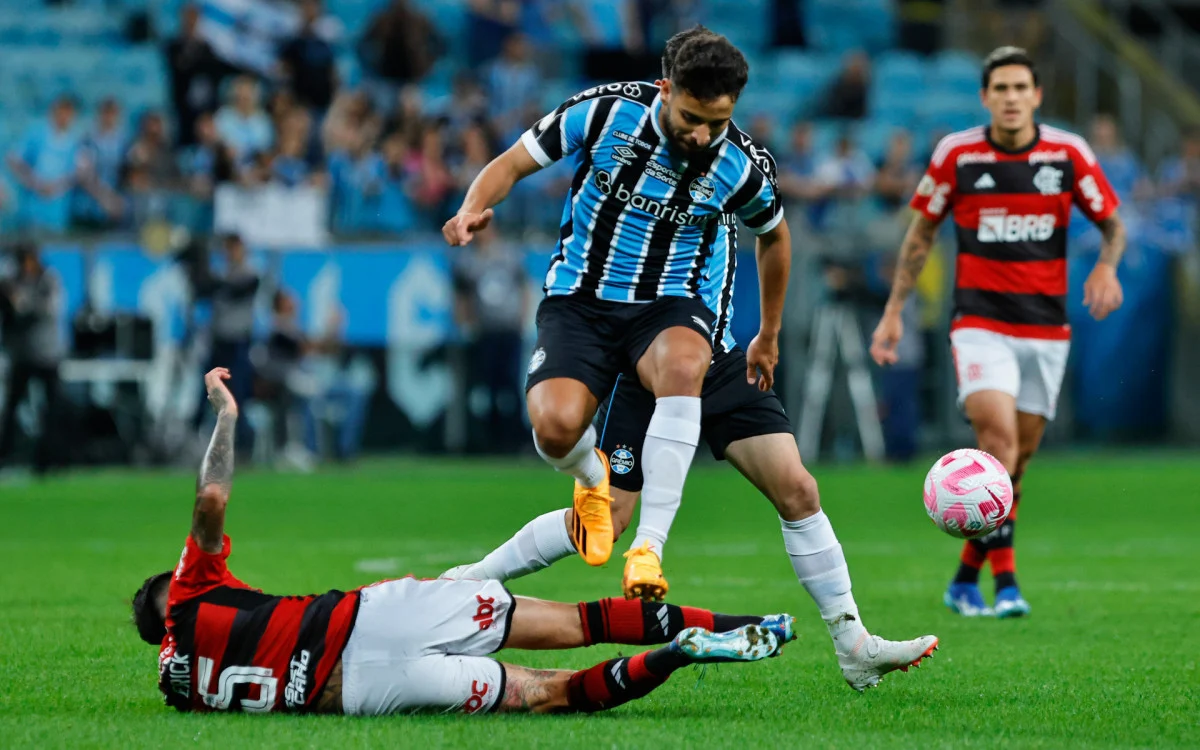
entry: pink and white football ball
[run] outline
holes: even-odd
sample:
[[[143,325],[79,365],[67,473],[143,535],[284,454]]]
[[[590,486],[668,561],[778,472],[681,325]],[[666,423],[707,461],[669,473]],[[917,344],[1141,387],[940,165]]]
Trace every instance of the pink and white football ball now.
[[[1013,490],[1011,479],[1000,461],[984,451],[969,448],[956,450],[938,459],[928,473],[924,484],[924,504],[929,516],[936,526],[951,536],[970,539],[982,536],[999,527],[1008,516],[1012,508]]]

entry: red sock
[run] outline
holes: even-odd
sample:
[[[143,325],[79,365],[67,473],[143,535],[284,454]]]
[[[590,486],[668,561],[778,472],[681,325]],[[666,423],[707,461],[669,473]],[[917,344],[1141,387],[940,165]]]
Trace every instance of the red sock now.
[[[977,570],[981,568],[987,559],[986,547],[977,541],[973,540],[969,540],[964,543],[962,551],[960,555],[960,560],[962,564]]]
[[[633,657],[610,660],[573,674],[568,681],[568,703],[571,710],[589,713],[610,709],[644,696],[665,682],[673,669],[662,675],[655,674],[648,670],[646,665],[647,653],[642,653]]]
[[[715,614],[707,610],[654,602],[609,598],[593,602],[580,602],[579,610],[583,627],[585,644],[608,643],[643,645],[669,642],[682,630],[692,627],[700,627],[710,631],[732,629],[744,624],[761,622],[761,616],[730,616]]]
[[[999,576],[1003,574],[1015,574],[1015,557],[1013,547],[1003,547],[989,551],[988,558],[994,576]]]

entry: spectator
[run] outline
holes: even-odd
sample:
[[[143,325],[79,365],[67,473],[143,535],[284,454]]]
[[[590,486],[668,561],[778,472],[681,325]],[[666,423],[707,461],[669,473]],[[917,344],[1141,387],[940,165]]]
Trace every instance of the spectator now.
[[[1200,128],[1194,128],[1184,134],[1179,156],[1169,158],[1160,166],[1159,179],[1162,192],[1169,197],[1179,197],[1200,203]]]
[[[323,185],[324,175],[319,162],[310,161],[308,145],[309,117],[304,111],[297,111],[285,121],[284,125],[278,136],[276,149],[266,156],[264,163],[265,171],[260,181],[267,181],[286,187],[295,187],[301,185]]]
[[[332,223],[335,231],[352,233],[375,230],[381,218],[380,199],[385,187],[386,169],[383,159],[371,147],[371,141],[362,131],[349,133],[342,138],[347,147],[333,150],[329,160],[329,169],[332,185],[333,218]]]
[[[460,149],[461,154],[454,164],[453,172],[456,191],[461,195],[465,193],[475,178],[490,161],[493,155],[492,141],[487,130],[483,124],[475,124],[464,132],[461,141]]]
[[[778,48],[792,47],[803,48],[807,46],[803,9],[800,3],[795,0],[771,0],[770,4],[769,27],[771,31],[771,47]]]
[[[375,223],[379,229],[395,233],[401,233],[417,229],[419,224],[418,211],[413,199],[412,190],[415,181],[410,171],[412,150],[409,141],[396,132],[384,140],[382,147],[383,164],[384,166],[379,215]],[[427,217],[436,221],[433,214]]]
[[[217,112],[215,123],[220,137],[231,149],[238,160],[249,159],[253,154],[269,149],[272,144],[272,128],[270,120],[260,105],[260,95],[258,83],[250,76],[240,76],[233,81],[229,102]]]
[[[759,113],[752,116],[747,130],[750,136],[760,145],[772,151],[775,151],[775,121],[771,115],[764,113]]]
[[[477,69],[498,56],[507,38],[519,29],[522,11],[522,2],[518,0],[468,0],[468,9],[466,23],[467,49],[467,59],[469,67]]]
[[[81,166],[79,172],[79,183],[83,190],[77,196],[75,207],[75,221],[96,228],[108,228],[121,218],[125,208],[118,191],[121,180],[123,163],[128,146],[128,135],[122,119],[121,108],[115,99],[109,98],[100,103],[95,124],[83,140]]]
[[[859,50],[850,54],[845,60],[842,70],[828,93],[823,111],[824,116],[846,119],[861,119],[866,116],[868,88],[870,79],[870,62],[866,54]]]
[[[810,226],[817,227],[821,225],[823,211],[820,205],[815,203],[827,193],[816,180],[816,162],[813,152],[812,137],[812,124],[806,121],[798,121],[792,126],[790,138],[790,147],[781,154],[778,163],[778,181],[782,197],[787,201],[799,203]]]
[[[417,147],[410,151],[405,160],[405,176],[411,185],[409,193],[414,203],[438,226],[452,210],[449,204],[454,186],[453,176],[445,163],[444,127],[437,123],[429,123],[422,132]]]
[[[202,113],[197,119],[195,127],[197,143],[182,150],[179,159],[179,172],[189,193],[198,200],[211,200],[214,188],[218,184],[234,181],[236,176],[236,168],[231,151],[218,137],[213,116],[209,113]]]
[[[0,426],[0,465],[9,460],[15,445],[17,424],[16,410],[27,394],[29,384],[36,379],[43,386],[44,402],[40,417],[40,430],[34,450],[34,469],[39,475],[52,465],[61,462],[61,446],[58,438],[61,419],[58,406],[60,401],[59,365],[65,352],[60,332],[62,309],[62,288],[57,274],[43,264],[36,246],[25,245],[18,248],[16,254],[17,268],[15,276],[0,283],[0,312],[3,316],[3,339],[9,362],[5,401]]]
[[[370,98],[364,92],[348,92],[337,96],[322,126],[322,139],[326,153],[345,152],[363,147],[370,148],[378,138],[381,128],[381,120],[375,112]]]
[[[12,173],[19,185],[17,228],[60,233],[67,229],[70,206],[70,192],[75,185],[79,164],[81,139],[75,129],[76,107],[74,100],[68,97],[61,97],[52,105],[48,120],[33,127],[19,147],[9,154],[8,161]]]
[[[301,27],[299,33],[282,44],[279,55],[281,68],[298,103],[309,110],[318,123],[332,103],[337,83],[335,52],[332,46],[317,33],[316,25],[322,14],[322,4],[320,0],[300,0]]]
[[[199,10],[195,4],[189,3],[180,10],[180,35],[168,42],[165,54],[170,73],[170,83],[172,108],[178,130],[177,139],[179,145],[193,145],[196,139],[195,128],[196,119],[203,113],[214,110],[218,104],[217,94],[225,69],[206,40],[201,37],[198,32]]]
[[[888,149],[875,176],[875,192],[880,201],[887,210],[895,210],[908,203],[922,175],[921,167],[914,158],[911,134],[904,130],[898,130],[890,137]]]
[[[501,55],[491,64],[487,77],[493,123],[499,132],[506,135],[512,134],[514,140],[527,125],[526,116],[531,107],[540,108],[539,96],[541,79],[537,67],[533,64],[527,39],[518,32],[509,36],[503,44]]]
[[[531,297],[521,255],[497,239],[494,228],[490,226],[476,234],[475,243],[456,259],[453,268],[455,296],[455,319],[468,346],[469,374],[464,402],[474,404],[473,394],[482,392],[486,406],[481,419],[483,429],[470,432],[481,441],[475,448],[490,451],[507,452],[522,444],[525,431],[522,414],[521,364],[524,352],[523,330],[530,311]]]
[[[492,105],[483,86],[470,73],[461,73],[455,77],[452,85],[451,96],[445,107],[437,113],[447,127],[447,138],[452,142],[457,141],[468,128],[475,124],[488,119]]]
[[[399,133],[407,143],[416,142],[426,117],[423,110],[422,92],[417,85],[409,85],[401,88],[398,92],[394,109],[388,115],[383,127],[383,131],[388,134]]]
[[[1146,198],[1153,194],[1153,188],[1136,156],[1123,144],[1116,120],[1109,114],[1099,114],[1093,118],[1089,142],[1103,170],[1114,190],[1124,201],[1133,198]]]
[[[163,116],[156,112],[149,112],[142,116],[138,135],[126,154],[126,169],[130,175],[129,182],[130,189],[136,191],[163,191],[170,190],[177,186],[179,178],[178,162],[172,152]]]
[[[874,183],[875,170],[866,154],[856,146],[850,135],[844,133],[838,139],[834,152],[818,164],[815,175],[817,184],[826,191],[827,196],[837,200],[854,201],[864,197]]]
[[[230,234],[221,239],[225,257],[225,267],[222,273],[214,273],[210,268],[197,282],[197,297],[211,299],[211,341],[209,364],[204,368],[206,372],[215,367],[224,367],[230,370],[229,388],[239,403],[248,403],[252,388],[252,369],[250,353],[255,314],[255,303],[260,284],[259,274],[249,263],[244,243],[238,235]],[[252,449],[254,434],[247,420],[239,420],[236,437],[238,450],[248,452]],[[207,412],[206,399],[202,394],[194,419],[195,427],[199,426]]]
[[[436,29],[426,16],[413,8],[408,0],[392,0],[391,4],[372,19],[357,49],[363,68],[383,84],[383,89],[390,93],[385,97],[388,101],[394,97],[394,89],[404,84],[417,82],[423,79],[443,52],[444,44]]]

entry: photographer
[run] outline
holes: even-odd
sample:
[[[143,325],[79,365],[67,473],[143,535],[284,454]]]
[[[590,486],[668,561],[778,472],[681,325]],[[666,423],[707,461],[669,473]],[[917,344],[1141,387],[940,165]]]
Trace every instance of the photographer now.
[[[27,394],[31,381],[40,381],[44,392],[44,407],[40,416],[41,429],[36,442],[33,459],[35,473],[42,474],[52,465],[61,463],[61,447],[56,439],[59,416],[59,365],[64,355],[60,326],[62,290],[57,274],[43,265],[37,246],[23,243],[15,252],[16,270],[14,275],[0,283],[0,312],[3,316],[3,340],[8,359],[8,376],[2,421],[0,425],[0,466],[9,459],[15,444],[17,407]]]

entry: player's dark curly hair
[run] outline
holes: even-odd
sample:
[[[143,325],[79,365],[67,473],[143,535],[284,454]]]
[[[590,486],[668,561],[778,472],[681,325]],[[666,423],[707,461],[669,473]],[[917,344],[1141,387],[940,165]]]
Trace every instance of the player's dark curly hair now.
[[[161,593],[169,584],[173,572],[169,570],[148,577],[135,594],[132,601],[132,620],[142,640],[152,645],[160,645],[167,632],[164,619],[159,614],[156,602]]]
[[[674,56],[670,78],[672,83],[701,101],[711,101],[727,95],[736,100],[748,81],[749,67],[744,55],[724,36],[713,33],[708,35],[697,35],[683,43]]]
[[[982,75],[982,88],[987,89],[990,83],[990,76],[993,70],[999,67],[1011,65],[1019,65],[1027,67],[1031,72],[1033,80],[1035,86],[1039,85],[1039,77],[1036,65],[1025,49],[1013,46],[1002,46],[992,51],[983,62]]]
[[[679,32],[668,39],[665,45],[662,57],[662,77],[670,80],[674,66],[674,61],[680,49],[684,44],[692,39],[707,36],[716,36],[715,32],[702,25],[698,24],[690,28]]]

